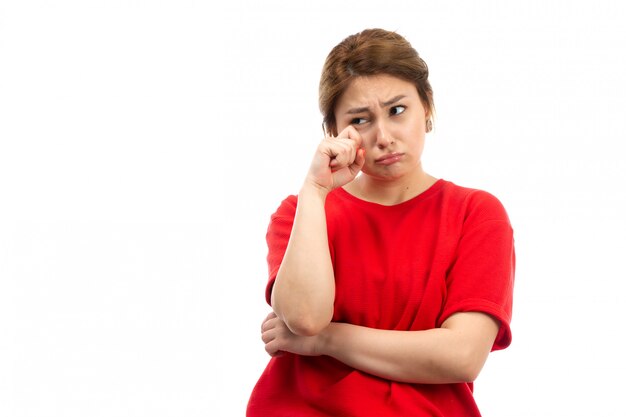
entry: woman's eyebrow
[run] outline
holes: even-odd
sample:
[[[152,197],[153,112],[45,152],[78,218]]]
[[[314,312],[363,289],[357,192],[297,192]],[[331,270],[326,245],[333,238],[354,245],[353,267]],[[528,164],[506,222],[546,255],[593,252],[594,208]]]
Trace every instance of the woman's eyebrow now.
[[[380,103],[381,107],[387,107],[393,104],[406,97],[405,95],[398,95],[384,102]],[[367,112],[369,111],[369,107],[365,106],[367,107],[359,107],[350,109],[345,113],[348,114],[356,114],[360,113]]]
[[[346,114],[355,114],[367,112],[369,111],[369,107],[360,107],[356,108],[353,108],[346,111]]]
[[[399,101],[404,98],[405,98],[405,95],[398,95],[394,97],[387,101],[386,102],[380,103],[382,107],[386,107],[391,105]]]

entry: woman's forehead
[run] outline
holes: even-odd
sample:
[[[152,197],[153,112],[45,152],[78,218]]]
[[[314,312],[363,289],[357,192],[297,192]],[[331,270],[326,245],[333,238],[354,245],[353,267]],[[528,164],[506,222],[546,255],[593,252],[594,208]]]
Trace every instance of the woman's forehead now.
[[[394,76],[384,74],[379,75],[355,77],[350,83],[337,102],[337,110],[341,107],[357,107],[376,104],[383,106],[399,96],[410,98],[417,97],[417,89],[412,83]]]

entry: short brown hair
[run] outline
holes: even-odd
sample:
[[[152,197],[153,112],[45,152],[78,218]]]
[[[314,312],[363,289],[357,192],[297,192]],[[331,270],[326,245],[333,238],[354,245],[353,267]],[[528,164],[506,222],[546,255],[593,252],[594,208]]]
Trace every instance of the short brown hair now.
[[[355,77],[383,74],[394,76],[412,83],[416,86],[420,98],[430,117],[434,112],[433,92],[428,79],[428,67],[408,41],[399,34],[382,29],[368,29],[359,33],[349,36],[333,48],[327,57],[323,68],[319,86],[319,105],[323,118],[323,126],[326,133],[338,134],[334,112],[337,101]]]

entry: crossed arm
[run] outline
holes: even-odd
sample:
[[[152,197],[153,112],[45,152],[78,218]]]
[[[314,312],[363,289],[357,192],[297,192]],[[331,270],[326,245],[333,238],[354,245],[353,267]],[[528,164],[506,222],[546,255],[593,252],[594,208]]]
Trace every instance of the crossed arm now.
[[[328,355],[354,368],[377,376],[395,381],[417,383],[447,383],[470,382],[476,378],[483,366],[490,351],[498,331],[498,322],[486,314],[473,312],[456,313],[446,320],[441,327],[422,331],[399,331],[375,329],[343,323],[331,323],[316,336],[299,336],[290,331],[281,319],[271,312],[262,324],[262,337],[267,352],[272,356],[287,352],[303,355]]]

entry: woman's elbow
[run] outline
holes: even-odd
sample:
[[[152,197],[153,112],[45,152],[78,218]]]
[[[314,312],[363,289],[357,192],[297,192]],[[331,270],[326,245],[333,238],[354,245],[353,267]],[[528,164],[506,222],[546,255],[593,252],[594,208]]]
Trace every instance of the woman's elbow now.
[[[327,307],[311,306],[307,306],[308,303],[284,303],[276,297],[272,292],[272,306],[276,314],[281,318],[292,333],[301,336],[315,336],[325,329],[330,323],[332,319],[334,311],[334,306],[329,303]]]
[[[291,332],[299,336],[315,336],[322,332],[331,322],[330,318],[328,319],[321,317],[313,317],[310,315],[291,319],[285,318],[285,323]]]
[[[481,353],[473,352],[469,349],[458,356],[460,356],[456,365],[456,378],[461,382],[465,382],[470,383],[475,381],[478,377],[483,368],[487,357]]]
[[[482,367],[472,366],[468,366],[466,367],[460,371],[459,376],[459,380],[462,382],[468,383],[472,383],[476,380],[482,369]]]
[[[325,329],[330,323],[332,319],[332,312],[327,312],[313,311],[302,308],[292,309],[277,305],[273,305],[274,310],[277,315],[285,324],[291,332],[299,336],[315,336]]]

